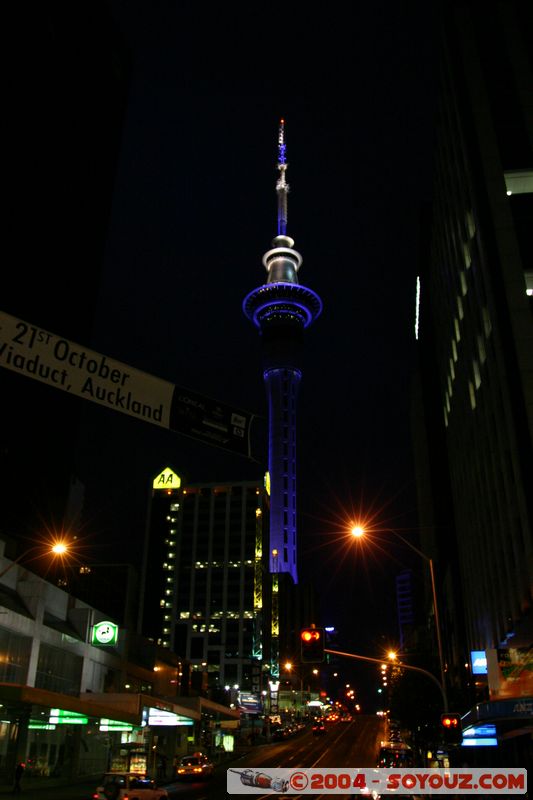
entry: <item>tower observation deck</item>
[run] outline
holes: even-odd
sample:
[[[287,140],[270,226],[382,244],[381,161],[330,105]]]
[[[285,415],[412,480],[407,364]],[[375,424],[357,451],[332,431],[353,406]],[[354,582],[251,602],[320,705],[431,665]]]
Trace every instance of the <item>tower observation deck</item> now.
[[[297,584],[296,425],[296,410],[298,390],[301,378],[301,350],[303,342],[303,332],[321,313],[322,301],[315,292],[299,283],[298,274],[303,258],[294,248],[294,241],[287,233],[287,198],[289,187],[286,181],[287,168],[284,121],[280,120],[277,167],[279,175],[276,185],[278,214],[278,232],[272,242],[272,248],[263,255],[263,264],[267,273],[267,282],[247,294],[243,302],[243,312],[260,331],[262,341],[263,375],[268,400],[269,418],[269,442],[268,465],[270,476],[270,573],[289,573]]]

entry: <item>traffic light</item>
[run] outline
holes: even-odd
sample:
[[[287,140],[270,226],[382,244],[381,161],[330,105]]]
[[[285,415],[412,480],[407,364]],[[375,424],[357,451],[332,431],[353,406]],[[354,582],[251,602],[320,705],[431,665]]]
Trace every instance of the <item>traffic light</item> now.
[[[323,628],[308,628],[302,629],[300,634],[301,646],[301,663],[320,663],[324,661],[325,633]]]
[[[462,732],[462,726],[461,715],[458,713],[450,713],[441,714],[441,726],[442,736],[445,744],[452,745],[460,745],[463,739]]]

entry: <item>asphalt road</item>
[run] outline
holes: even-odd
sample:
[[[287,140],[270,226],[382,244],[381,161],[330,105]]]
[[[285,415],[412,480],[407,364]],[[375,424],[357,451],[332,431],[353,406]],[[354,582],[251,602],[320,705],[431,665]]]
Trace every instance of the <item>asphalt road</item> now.
[[[256,747],[245,755],[217,768],[214,775],[210,780],[202,782],[180,782],[166,786],[171,798],[202,800],[220,800],[227,797],[227,768],[239,771],[251,768],[264,772],[275,767],[351,767],[375,767],[380,740],[385,737],[384,724],[377,716],[357,716],[352,723],[336,723],[328,724],[326,735],[314,736],[309,728],[285,741]],[[24,786],[21,796],[29,800],[91,800],[95,785],[94,781],[88,784],[80,784],[75,786],[42,788],[34,790]],[[10,787],[0,790],[0,795],[11,796]],[[338,799],[351,796],[338,794]],[[261,798],[261,794],[255,794],[255,798]],[[267,797],[276,797],[269,793]],[[290,795],[293,799],[299,795]]]

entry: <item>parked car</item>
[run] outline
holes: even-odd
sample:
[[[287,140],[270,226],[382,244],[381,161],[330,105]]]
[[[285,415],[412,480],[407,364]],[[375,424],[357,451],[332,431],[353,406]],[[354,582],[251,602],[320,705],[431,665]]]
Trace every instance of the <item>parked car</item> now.
[[[127,800],[167,800],[168,794],[167,789],[157,786],[156,782],[144,774],[136,772],[107,772],[103,777],[93,796],[93,800]]]
[[[185,779],[190,778],[199,780],[208,778],[212,776],[214,769],[214,765],[203,753],[195,753],[192,755],[182,757],[178,763],[176,769],[176,779]]]

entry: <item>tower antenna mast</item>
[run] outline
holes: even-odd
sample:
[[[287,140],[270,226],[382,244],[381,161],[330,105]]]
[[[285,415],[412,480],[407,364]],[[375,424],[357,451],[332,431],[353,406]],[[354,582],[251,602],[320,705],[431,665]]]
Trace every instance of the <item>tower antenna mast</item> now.
[[[286,124],[282,118],[279,125],[278,140],[278,159],[277,168],[279,172],[279,176],[276,184],[276,188],[278,200],[278,224],[277,231],[278,235],[286,235],[287,229],[287,197],[289,189],[289,185],[286,181],[285,175],[288,165],[286,161],[286,149],[284,125]]]

